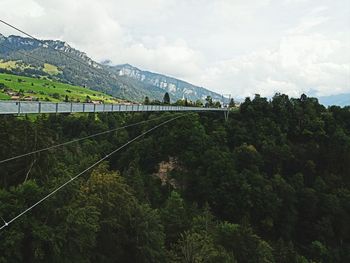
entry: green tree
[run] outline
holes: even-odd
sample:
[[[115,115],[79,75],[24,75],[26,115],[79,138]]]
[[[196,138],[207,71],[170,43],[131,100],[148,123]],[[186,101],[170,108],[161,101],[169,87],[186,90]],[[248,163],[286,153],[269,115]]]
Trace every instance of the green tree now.
[[[131,235],[134,235],[132,247],[134,249],[127,249],[127,253],[130,253],[130,258],[129,262],[148,262],[150,263],[157,262],[161,263],[165,261],[165,238],[164,229],[160,217],[158,210],[154,210],[148,205],[140,205],[137,209],[132,222],[134,229]]]
[[[147,95],[144,100],[144,104],[147,105],[151,104],[150,103],[149,97]]]
[[[235,102],[233,98],[231,98],[229,103],[229,107],[232,108],[236,107],[235,106]]]
[[[187,217],[186,209],[184,201],[178,192],[172,191],[170,195],[165,204],[164,208],[161,209],[161,216],[163,224],[165,228],[166,238],[166,242],[168,245],[175,242],[179,238],[180,234],[186,230],[189,226],[188,225],[189,222]]]
[[[221,103],[218,101],[217,101],[212,105],[216,108],[220,108],[221,107]]]
[[[268,263],[275,262],[273,255],[273,250],[269,244],[253,233],[250,228],[228,223],[219,224],[217,237],[219,242],[227,251],[231,251],[234,255],[238,262],[257,263],[263,262]]]
[[[166,92],[163,98],[163,103],[166,104],[170,104],[170,97],[168,92]]]
[[[195,103],[195,106],[198,107],[203,107],[203,102],[201,100],[197,100]]]
[[[205,100],[206,100],[205,106],[208,107],[212,107],[213,105],[213,101],[211,96],[207,96]]]
[[[203,233],[189,232],[187,231],[180,235],[179,241],[173,246],[171,253],[173,263],[174,262],[178,262],[191,263],[195,262],[202,263],[234,263],[236,262],[232,254],[227,253],[223,247],[216,244],[212,236]]]
[[[123,179],[118,174],[108,171],[106,166],[101,166],[91,174],[90,178],[82,189],[87,199],[87,205],[98,207],[100,212],[100,230],[97,234],[96,243],[94,250],[93,260],[101,262],[115,262],[116,258],[124,262],[162,262],[164,250],[164,237],[163,230],[158,213],[147,206],[140,206],[136,199],[132,194],[130,188],[125,184]]]

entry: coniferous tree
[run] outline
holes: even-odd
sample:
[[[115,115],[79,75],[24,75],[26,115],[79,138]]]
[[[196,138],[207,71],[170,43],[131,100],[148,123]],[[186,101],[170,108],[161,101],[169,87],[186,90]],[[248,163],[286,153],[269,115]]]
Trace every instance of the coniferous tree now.
[[[150,103],[149,97],[147,96],[146,95],[144,102],[145,105],[149,105]]]
[[[229,107],[232,108],[236,107],[235,106],[235,102],[233,98],[231,98],[229,103]]]
[[[168,105],[169,103],[170,105],[170,96],[168,92],[166,92],[163,98],[163,103]]]

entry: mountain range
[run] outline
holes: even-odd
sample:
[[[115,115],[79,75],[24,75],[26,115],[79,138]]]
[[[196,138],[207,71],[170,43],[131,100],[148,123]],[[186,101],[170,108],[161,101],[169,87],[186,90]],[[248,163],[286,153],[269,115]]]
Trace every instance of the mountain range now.
[[[161,100],[166,92],[168,92],[172,101],[184,98],[194,101],[199,100],[204,100],[207,96],[211,96],[215,100],[222,100],[222,96],[205,88],[193,85],[187,82],[171,77],[164,75],[141,70],[133,66],[128,64],[112,66],[105,62],[100,63],[93,60],[83,52],[73,48],[65,42],[56,40],[46,40],[40,41],[29,38],[11,35],[7,37],[0,34],[0,58],[3,66],[0,66],[0,71],[5,72],[10,71],[19,75],[34,76],[46,76],[49,78],[67,83],[86,87],[97,91],[101,91],[113,96],[134,101],[143,101],[146,96],[155,100]],[[55,70],[48,71],[47,68],[53,68],[54,66]]]
[[[40,41],[30,38],[11,35],[7,37],[0,34],[0,72],[11,73],[32,77],[35,76],[45,76],[51,79],[70,84],[81,86],[108,94],[118,98],[127,99],[133,101],[143,101],[146,96],[153,100],[162,100],[165,92],[170,94],[171,101],[186,98],[193,101],[200,100],[204,100],[207,96],[211,96],[214,101],[222,101],[222,96],[205,88],[194,85],[182,80],[160,74],[142,70],[129,64],[115,65],[111,65],[111,61],[106,61],[99,63],[88,57],[86,53],[80,51],[72,47],[68,43],[57,40],[46,40]],[[337,95],[319,97],[319,101],[326,106],[334,105],[345,106],[350,105],[350,93]]]

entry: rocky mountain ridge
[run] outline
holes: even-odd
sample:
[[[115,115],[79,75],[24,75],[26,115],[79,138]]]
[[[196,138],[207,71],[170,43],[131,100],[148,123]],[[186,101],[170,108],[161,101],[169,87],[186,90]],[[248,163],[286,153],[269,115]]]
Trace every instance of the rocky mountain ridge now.
[[[198,100],[204,100],[207,96],[211,96],[215,100],[221,100],[221,96],[217,93],[168,76],[141,70],[128,64],[111,66],[109,61],[99,63],[90,58],[87,54],[72,47],[65,42],[58,40],[46,40],[40,41],[25,37],[11,35],[7,37],[0,34],[0,58],[4,61],[20,61],[30,65],[34,65],[40,70],[44,65],[29,56],[38,58],[61,69],[62,73],[52,77],[58,80],[77,85],[85,86],[91,89],[104,92],[111,95],[118,97],[136,101],[143,101],[146,95],[151,99],[161,100],[165,92],[169,93],[172,101],[184,98],[195,101]],[[29,73],[28,69],[24,69],[22,73]],[[68,56],[74,57],[78,62],[71,59]],[[90,65],[84,67],[82,63]],[[62,52],[68,55],[66,57]],[[59,49],[60,52],[54,51]]]
[[[211,96],[215,100],[222,100],[222,96],[205,88],[193,85],[185,81],[157,73],[155,73],[148,71],[144,71],[140,69],[129,64],[123,64],[121,65],[117,65],[113,67],[116,73],[120,76],[125,76],[156,87],[162,89],[170,94],[179,98],[186,98],[192,100],[198,100],[196,99],[205,100],[206,96]]]

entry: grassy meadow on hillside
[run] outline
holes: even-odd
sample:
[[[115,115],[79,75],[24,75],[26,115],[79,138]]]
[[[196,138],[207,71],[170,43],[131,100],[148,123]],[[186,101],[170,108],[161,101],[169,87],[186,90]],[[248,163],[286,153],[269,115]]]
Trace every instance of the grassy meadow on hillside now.
[[[76,102],[84,102],[88,100],[99,101],[106,103],[117,103],[119,100],[109,95],[82,87],[66,84],[51,80],[45,77],[36,78],[26,77],[10,74],[0,73],[0,99],[11,99],[11,94],[16,96],[19,95],[21,99],[28,98],[29,101],[31,97],[34,100],[58,102],[66,100]],[[58,70],[47,65],[47,70],[52,71]]]

